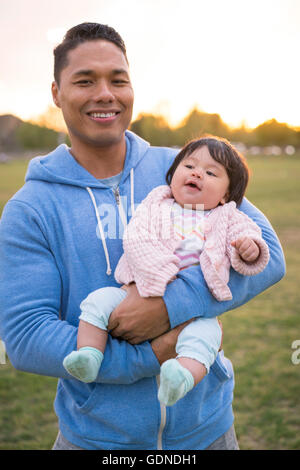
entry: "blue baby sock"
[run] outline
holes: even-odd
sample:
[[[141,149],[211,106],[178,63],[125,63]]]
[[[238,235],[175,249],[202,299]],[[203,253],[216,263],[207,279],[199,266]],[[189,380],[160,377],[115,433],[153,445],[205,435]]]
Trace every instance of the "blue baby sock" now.
[[[193,376],[189,370],[184,367],[175,359],[170,359],[162,364],[161,368],[160,377],[160,384],[158,392],[158,398],[160,402],[167,406],[171,406],[176,403],[179,399],[183,398],[194,386],[194,380]]]
[[[96,380],[103,358],[103,353],[97,349],[92,347],[82,347],[77,351],[73,351],[67,356],[64,358],[63,365],[69,374],[73,376],[79,380],[86,383],[94,382]]]

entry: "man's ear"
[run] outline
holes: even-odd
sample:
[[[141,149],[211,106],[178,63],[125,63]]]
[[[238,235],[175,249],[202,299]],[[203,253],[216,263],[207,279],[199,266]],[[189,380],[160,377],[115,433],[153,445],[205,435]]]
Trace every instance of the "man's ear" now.
[[[51,89],[52,93],[53,101],[56,106],[60,108],[59,91],[59,87],[56,81],[54,81],[53,80]]]

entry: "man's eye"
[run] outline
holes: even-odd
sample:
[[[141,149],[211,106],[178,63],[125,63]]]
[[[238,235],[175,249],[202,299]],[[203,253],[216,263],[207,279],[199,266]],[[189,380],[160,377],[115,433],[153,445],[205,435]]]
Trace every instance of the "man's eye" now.
[[[126,80],[113,80],[113,84],[119,85],[126,84],[129,82]]]
[[[85,86],[90,84],[92,82],[89,80],[80,80],[74,83],[81,86]]]

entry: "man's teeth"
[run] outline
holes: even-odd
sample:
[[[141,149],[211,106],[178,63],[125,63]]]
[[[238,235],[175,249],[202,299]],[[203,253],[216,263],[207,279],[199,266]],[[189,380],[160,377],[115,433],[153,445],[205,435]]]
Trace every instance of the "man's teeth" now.
[[[95,118],[105,118],[112,117],[116,115],[116,112],[112,112],[108,113],[90,113],[91,116]]]

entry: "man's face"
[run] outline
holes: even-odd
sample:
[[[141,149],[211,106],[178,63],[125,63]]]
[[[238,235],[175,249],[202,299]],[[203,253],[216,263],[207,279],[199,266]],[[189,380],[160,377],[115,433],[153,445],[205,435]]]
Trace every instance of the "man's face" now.
[[[131,122],[134,95],[129,75],[129,68],[123,53],[115,44],[105,40],[92,40],[79,45],[68,53],[68,65],[61,71],[59,87],[55,81],[52,85],[52,93],[55,104],[62,109],[63,114],[70,136],[72,146],[77,143],[98,147],[106,147],[119,143],[124,136],[124,132]]]

